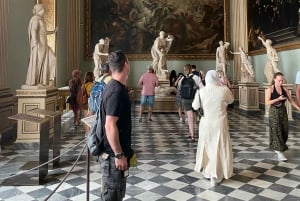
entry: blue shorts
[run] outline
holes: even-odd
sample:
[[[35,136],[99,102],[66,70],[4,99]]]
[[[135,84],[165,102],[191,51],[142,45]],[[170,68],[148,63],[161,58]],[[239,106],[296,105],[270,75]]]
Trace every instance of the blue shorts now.
[[[144,108],[146,106],[153,107],[154,103],[154,95],[144,95],[146,96],[142,95],[141,98],[141,104]]]

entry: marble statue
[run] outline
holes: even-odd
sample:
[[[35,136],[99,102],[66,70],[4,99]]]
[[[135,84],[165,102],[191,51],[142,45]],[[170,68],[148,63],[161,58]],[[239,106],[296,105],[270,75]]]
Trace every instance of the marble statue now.
[[[168,35],[166,38],[166,35],[164,31],[160,31],[159,35],[155,40],[151,49],[151,53],[153,60],[152,64],[151,64],[153,68],[156,73],[156,75],[160,78],[166,74],[167,70],[167,59],[166,57],[169,50],[171,46],[174,39],[175,38],[171,35]]]
[[[261,40],[262,43],[265,47],[267,51],[267,56],[268,60],[265,66],[264,73],[266,77],[268,83],[271,83],[273,79],[273,75],[277,72],[281,72],[280,71],[278,68],[278,63],[280,60],[277,53],[276,49],[272,47],[272,41],[269,39],[263,40],[264,39],[259,36],[258,39]]]
[[[231,43],[227,42],[219,41],[219,46],[216,51],[216,71],[220,71],[220,70],[224,72],[224,74],[227,74],[227,66],[229,65],[227,59],[227,52],[226,52],[230,44]]]
[[[254,82],[254,79],[255,75],[253,70],[253,66],[250,61],[247,54],[245,52],[241,46],[239,48],[239,52],[232,52],[230,51],[231,54],[239,54],[241,59],[241,82]]]
[[[108,53],[109,51],[109,46],[110,40],[107,36],[105,39],[100,39],[98,43],[95,46],[93,54],[93,58],[95,66],[94,68],[94,72],[95,80],[98,80],[101,75],[101,65],[106,62],[107,62]]]
[[[47,35],[56,33],[57,29],[50,31],[46,31],[46,24],[44,19],[45,7],[41,4],[36,4],[33,9],[33,15],[29,23],[28,29],[30,48],[30,57],[27,75],[25,85],[28,86],[53,86],[55,85],[54,81],[56,72],[56,57],[52,49],[48,45],[47,39]]]

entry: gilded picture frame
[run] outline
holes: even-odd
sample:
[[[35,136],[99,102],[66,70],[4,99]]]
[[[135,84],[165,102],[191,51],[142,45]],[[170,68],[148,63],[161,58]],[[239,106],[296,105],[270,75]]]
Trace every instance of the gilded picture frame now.
[[[132,59],[142,60],[151,58],[150,50],[153,42],[161,30],[175,37],[172,45],[168,54],[168,58],[173,59],[210,59],[215,58],[215,52],[220,40],[225,41],[229,41],[229,0],[188,0],[169,0],[155,1],[149,0],[145,1],[135,0],[124,0],[120,1],[108,0],[85,0],[85,59],[90,61],[96,44],[101,39],[110,38],[109,52],[120,48]]]
[[[45,7],[45,11],[44,18],[46,22],[47,30],[51,31],[55,30],[56,26],[57,26],[56,11],[56,0],[37,0],[36,3],[43,4]],[[55,53],[56,49],[56,34],[49,34],[51,35],[47,35],[47,38],[48,44]]]
[[[300,48],[300,36],[299,13],[300,3],[296,0],[292,1],[272,0],[259,1],[255,0],[248,0],[248,10],[247,14],[248,18],[248,48],[251,55],[261,54],[265,54],[265,49],[260,40],[256,37],[261,36],[264,40],[269,39],[272,41],[272,44],[277,51],[281,51],[295,49]]]

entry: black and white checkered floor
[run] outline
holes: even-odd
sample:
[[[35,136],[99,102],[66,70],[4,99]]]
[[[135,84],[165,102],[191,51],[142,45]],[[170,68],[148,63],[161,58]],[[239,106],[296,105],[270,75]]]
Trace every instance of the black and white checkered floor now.
[[[153,114],[153,122],[138,123],[138,118],[133,117],[133,145],[138,157],[138,168],[131,168],[127,183],[125,201],[153,201],[157,200],[166,201],[224,200],[228,201],[243,200],[300,200],[300,120],[291,121],[288,144],[289,150],[285,153],[289,160],[285,162],[278,162],[273,152],[268,149],[268,126],[263,115],[259,112],[251,115],[243,114],[237,110],[229,110],[229,116],[230,132],[233,146],[234,158],[234,176],[215,187],[211,187],[209,181],[203,178],[202,175],[193,171],[194,166],[197,143],[189,143],[187,136],[187,124],[179,122],[177,114]],[[7,186],[3,184],[8,176],[24,171],[21,167],[27,162],[37,157],[38,153],[28,150],[15,150],[11,147],[3,147],[0,156],[0,200],[15,201],[44,200],[56,187],[70,169],[83,147],[84,142],[61,157],[61,168],[53,169],[50,164],[47,179],[42,185],[28,186]],[[53,201],[72,200],[86,200],[86,151],[67,179],[49,200]],[[84,130],[81,126],[75,130],[71,128],[65,130],[62,135],[62,153],[84,140]],[[100,173],[99,166],[93,157],[91,164],[90,177],[90,200],[99,200]],[[70,115],[64,115],[62,122],[66,122]],[[19,175],[21,180],[23,175]]]

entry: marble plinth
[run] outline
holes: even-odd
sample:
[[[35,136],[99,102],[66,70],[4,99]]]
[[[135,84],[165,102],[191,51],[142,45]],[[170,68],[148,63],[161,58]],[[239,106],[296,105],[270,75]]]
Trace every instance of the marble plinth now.
[[[169,86],[168,88],[163,88],[158,91],[162,91],[165,93],[156,93],[155,96],[154,103],[153,112],[162,113],[170,113],[177,112],[176,99],[176,95],[166,94],[164,94],[170,92],[175,91],[176,93],[176,88],[175,90],[171,90]],[[134,92],[133,97],[133,101],[140,103],[141,95],[141,90],[139,89],[135,89]],[[145,113],[147,110],[148,109],[145,109]]]
[[[22,89],[16,90],[16,95],[18,99],[18,113],[27,114],[31,110],[38,108],[43,109],[50,111],[56,111],[57,100],[58,94],[58,88],[46,88],[44,89]],[[31,122],[22,121],[18,120],[17,133],[17,142],[22,141],[23,142],[27,140],[31,142],[34,141],[38,142],[40,137],[39,132],[39,128],[38,124]],[[35,115],[40,117],[44,117],[44,115],[36,114]]]
[[[238,84],[239,88],[239,108],[246,111],[259,111],[259,95],[258,93],[259,83],[255,82],[251,82],[243,83],[241,82]]]
[[[1,144],[5,143],[1,140],[5,138],[3,137],[2,139],[2,135],[9,134],[9,131],[13,130],[13,123],[8,117],[13,115],[14,113],[14,107],[15,103],[14,102],[13,95],[10,91],[9,88],[1,88],[0,91],[0,123],[0,153],[1,151]],[[10,137],[13,138],[13,137],[14,136]]]

